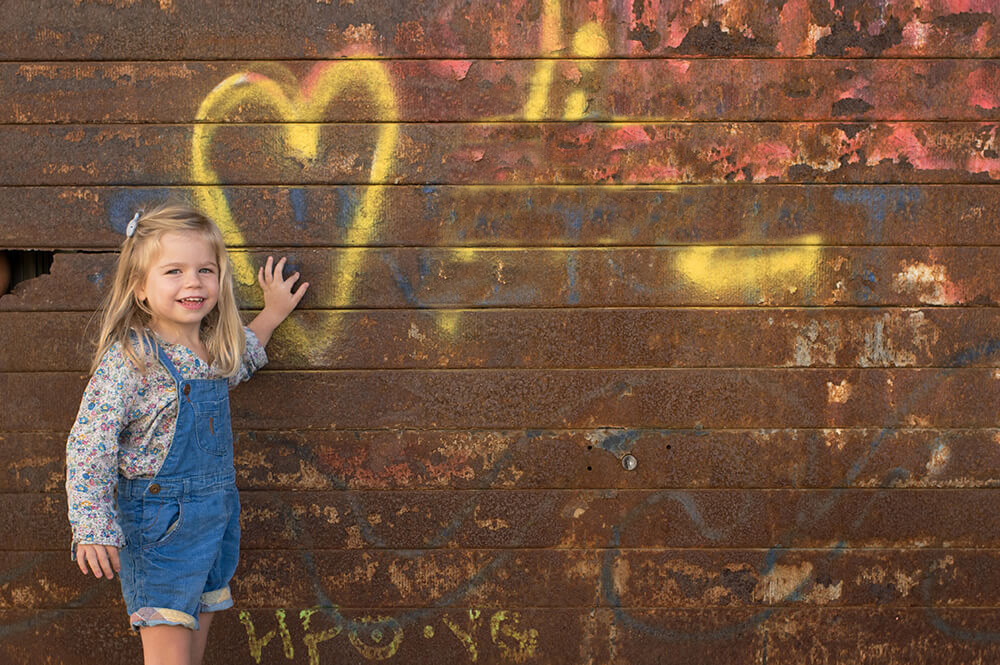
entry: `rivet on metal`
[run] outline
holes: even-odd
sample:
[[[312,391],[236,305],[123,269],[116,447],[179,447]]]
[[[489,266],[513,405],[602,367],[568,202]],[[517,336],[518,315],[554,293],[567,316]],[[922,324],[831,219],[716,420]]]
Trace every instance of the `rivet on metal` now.
[[[634,456],[630,454],[626,454],[621,460],[622,465],[624,469],[628,471],[634,471],[637,467],[637,460]]]

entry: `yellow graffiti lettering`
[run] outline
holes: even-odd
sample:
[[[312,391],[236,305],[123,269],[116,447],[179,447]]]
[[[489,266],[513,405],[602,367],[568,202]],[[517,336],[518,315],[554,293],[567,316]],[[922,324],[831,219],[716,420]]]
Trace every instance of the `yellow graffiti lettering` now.
[[[538,631],[533,628],[519,630],[520,617],[519,613],[505,611],[501,610],[492,615],[490,622],[490,630],[493,643],[497,645],[503,657],[516,663],[523,663],[528,659],[535,655],[538,644]],[[509,642],[503,638],[511,638],[514,642]]]
[[[476,629],[480,613],[478,610],[469,610],[469,625],[467,630],[460,626],[447,615],[442,616],[442,623],[444,623],[468,652],[472,662],[476,662],[478,658],[478,650],[473,634]]]
[[[209,185],[195,189],[196,202],[219,226],[228,244],[241,244],[243,239],[211,162],[211,145],[218,125],[213,123],[224,118],[233,109],[247,105],[259,105],[271,109],[284,124],[285,146],[294,157],[308,164],[316,158],[321,124],[317,124],[328,104],[350,85],[365,88],[372,99],[376,118],[380,123],[371,163],[370,182],[349,226],[345,249],[340,252],[338,264],[332,272],[330,291],[335,294],[334,307],[343,308],[351,303],[363,254],[361,246],[369,243],[374,236],[376,222],[384,202],[385,184],[390,173],[399,132],[396,103],[391,80],[383,64],[376,61],[353,60],[321,63],[311,72],[306,90],[297,85],[294,74],[277,65],[270,65],[270,75],[258,72],[248,72],[227,77],[203,100],[196,115],[192,143],[192,176],[194,182]],[[251,286],[256,283],[256,273],[249,254],[233,254],[234,276],[239,284]],[[288,338],[301,349],[308,348],[306,332],[288,321]]]
[[[361,656],[369,660],[384,660],[393,657],[397,651],[404,637],[403,629],[395,619],[384,616],[366,617],[358,619],[358,623],[365,624],[361,629],[354,629],[349,632],[348,637],[351,643]],[[362,639],[362,635],[366,635],[370,642]]]
[[[251,656],[258,665],[261,661],[263,649],[276,635],[280,634],[286,659],[293,660],[294,654],[292,641],[285,622],[285,611],[280,609],[275,611],[278,627],[269,631],[260,638],[256,637],[256,631],[249,612],[245,610],[239,611],[239,620],[244,626],[247,632]]]
[[[309,663],[311,665],[319,665],[319,656],[318,645],[323,642],[327,641],[336,637],[340,633],[342,629],[338,621],[334,626],[320,632],[311,633],[307,632],[303,638],[303,642],[307,646]],[[302,627],[304,631],[309,631],[312,616],[318,612],[323,608],[311,608],[300,611],[300,618],[302,621]]]
[[[753,248],[729,247],[692,247],[679,252],[675,261],[675,269],[690,282],[703,290],[715,292],[737,289],[759,288],[764,289],[775,285],[776,280],[784,280],[798,284],[814,273],[819,262],[821,253],[820,236],[808,235],[795,241],[800,247]]]

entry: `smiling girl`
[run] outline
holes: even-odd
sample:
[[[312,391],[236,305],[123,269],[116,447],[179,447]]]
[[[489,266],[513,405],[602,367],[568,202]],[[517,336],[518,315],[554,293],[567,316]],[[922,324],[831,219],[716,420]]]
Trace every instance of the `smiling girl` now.
[[[263,346],[305,294],[307,282],[292,290],[299,273],[283,278],[284,257],[275,265],[271,256],[257,274],[266,306],[246,328],[241,324],[233,290],[231,265],[220,232],[213,222],[189,206],[171,204],[132,218],[122,246],[112,289],[104,305],[102,326],[90,380],[67,444],[67,494],[75,560],[83,573],[110,579],[118,572],[131,627],[139,629],[146,664],[197,665],[201,662],[213,613],[233,605],[229,584],[237,564],[240,535],[238,494],[236,490],[228,390],[251,375],[268,361]]]

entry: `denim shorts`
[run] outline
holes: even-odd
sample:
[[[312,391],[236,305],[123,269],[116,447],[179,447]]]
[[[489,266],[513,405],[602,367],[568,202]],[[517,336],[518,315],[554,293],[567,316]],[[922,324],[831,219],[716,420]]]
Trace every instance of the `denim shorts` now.
[[[120,582],[132,628],[157,625],[178,625],[197,630],[199,613],[226,609],[233,605],[229,584],[237,566],[240,536],[240,505],[234,474],[232,470],[215,476],[169,479],[118,479],[118,512],[126,543],[121,552]]]

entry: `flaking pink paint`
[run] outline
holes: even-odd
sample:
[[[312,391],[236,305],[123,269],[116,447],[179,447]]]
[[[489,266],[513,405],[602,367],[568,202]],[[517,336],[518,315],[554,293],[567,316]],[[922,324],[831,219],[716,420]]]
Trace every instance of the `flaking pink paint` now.
[[[893,129],[893,133],[879,144],[872,147],[868,161],[868,165],[876,164],[886,157],[896,163],[903,155],[915,168],[923,170],[952,169],[959,167],[954,161],[945,157],[936,158],[932,157],[927,149],[907,126],[898,126]]]
[[[642,126],[633,125],[624,127],[614,132],[609,143],[609,149],[613,150],[617,150],[649,144],[651,139]]]
[[[442,61],[432,61],[431,66],[431,70],[435,75],[449,78],[455,81],[460,81],[465,78],[471,66],[472,62],[468,60],[446,60]]]
[[[967,78],[967,84],[969,91],[968,103],[970,107],[978,107],[989,110],[997,108],[1000,104],[1000,68],[991,63],[989,63],[971,72]]]

